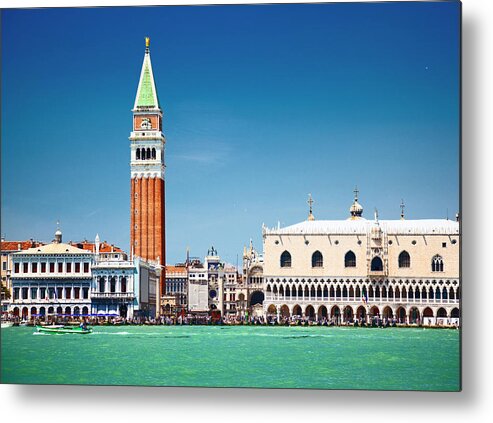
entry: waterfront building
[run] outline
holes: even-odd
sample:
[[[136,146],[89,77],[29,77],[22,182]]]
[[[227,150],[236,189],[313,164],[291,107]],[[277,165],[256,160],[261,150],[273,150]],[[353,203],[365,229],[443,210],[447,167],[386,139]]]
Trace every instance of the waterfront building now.
[[[2,238],[0,243],[1,257],[0,267],[1,283],[1,297],[2,313],[7,313],[12,295],[11,277],[12,269],[12,262],[11,258],[13,253],[29,249],[30,248],[39,246],[44,244],[32,239],[24,241],[7,241]]]
[[[218,315],[230,317],[235,317],[237,314],[237,305],[238,273],[236,267],[222,261],[216,249],[212,246],[208,251],[204,261],[204,266],[207,270],[208,292],[208,307],[209,311],[214,312]]]
[[[174,313],[179,314],[186,313],[187,309],[188,278],[188,273],[186,263],[181,264],[176,264],[175,266],[167,265],[165,275],[166,278],[164,295],[162,296],[163,300],[162,305],[163,308],[165,304],[170,305],[171,303],[168,299],[164,300],[164,297],[172,296],[175,298],[174,305]],[[168,312],[169,307],[165,310]]]
[[[133,281],[135,297],[134,306],[134,316],[145,318],[157,318],[159,315],[159,291],[161,283],[162,266],[157,262],[150,260],[144,260],[139,257],[134,257],[133,261],[135,269]]]
[[[160,305],[161,307],[161,316],[169,317],[173,317],[180,313],[177,312],[177,305],[176,301],[177,299],[175,295],[165,295],[161,297]]]
[[[196,259],[190,261],[188,267],[188,309],[190,313],[202,315],[209,313],[209,300],[208,277],[208,270],[200,260]]]
[[[91,272],[94,256],[91,251],[75,247],[62,242],[62,232],[58,229],[55,233],[55,240],[50,244],[31,247],[23,251],[11,253],[12,267],[11,279],[13,292],[10,308],[12,314],[27,319],[37,315],[72,314],[89,314],[91,302],[89,293],[92,279]]]
[[[310,212],[306,221],[289,226],[270,229],[263,227],[264,260],[263,272],[265,295],[264,312],[267,317],[276,318],[296,316],[313,320],[325,319],[340,322],[351,322],[355,319],[366,320],[376,317],[406,323],[439,324],[459,324],[461,291],[459,273],[460,224],[458,220],[439,219],[405,220],[403,204],[400,220],[379,220],[377,211],[370,221],[362,217],[363,208],[358,201],[357,189],[348,220],[316,220],[313,215],[310,202]]]
[[[228,264],[224,264],[221,269],[219,277],[223,280],[223,307],[221,310],[223,316],[227,318],[234,318],[239,317],[238,309],[239,295],[239,291],[241,287],[239,283],[239,277],[236,267]]]
[[[208,310],[214,310],[223,311],[223,306],[224,296],[223,298],[224,281],[221,270],[222,265],[216,249],[212,246],[208,251],[204,261],[205,268],[207,269],[208,289]]]
[[[136,267],[133,261],[129,260],[124,251],[105,242],[101,243],[98,235],[96,235],[94,246],[95,261],[92,267],[91,302],[91,314],[96,315],[109,316],[107,315],[117,316],[130,319],[134,317],[134,310],[138,309],[138,301],[134,291],[134,277],[136,273]]]
[[[242,288],[239,297],[239,302],[238,306],[241,311],[241,315],[258,317],[263,314],[263,304],[265,296],[263,282],[263,255],[257,252],[253,245],[251,239],[249,247],[250,248],[244,247],[243,258],[243,278],[241,286]]]
[[[164,285],[165,258],[165,147],[166,140],[162,128],[163,112],[160,106],[152,69],[150,53],[150,40],[146,37],[146,47],[133,109],[133,129],[130,135],[130,170],[131,174],[130,201],[130,229],[131,255],[163,265],[161,280]],[[160,292],[164,292],[164,287],[160,286]]]

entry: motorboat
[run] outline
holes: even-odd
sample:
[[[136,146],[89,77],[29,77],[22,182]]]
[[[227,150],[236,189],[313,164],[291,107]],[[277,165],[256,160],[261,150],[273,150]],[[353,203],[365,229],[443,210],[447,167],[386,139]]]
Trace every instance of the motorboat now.
[[[88,328],[85,328],[77,326],[65,326],[54,325],[50,326],[36,326],[36,331],[42,333],[65,334],[87,334],[92,333],[92,329]]]

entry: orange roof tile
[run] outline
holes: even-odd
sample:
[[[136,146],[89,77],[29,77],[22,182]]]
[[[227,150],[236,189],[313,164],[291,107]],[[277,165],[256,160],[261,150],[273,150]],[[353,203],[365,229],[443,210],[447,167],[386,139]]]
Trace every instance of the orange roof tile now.
[[[166,273],[187,273],[187,271],[186,267],[180,266],[178,266],[166,265]]]
[[[126,254],[122,249],[116,246],[112,246],[112,245],[105,242],[100,242],[100,247],[99,249],[100,253],[105,253],[114,252]],[[85,241],[75,242],[71,242],[71,245],[76,246],[83,249],[89,250],[93,252],[95,252],[95,243],[84,240]]]
[[[0,247],[1,251],[17,251],[26,250],[30,248],[45,245],[45,244],[38,241],[34,241],[29,240],[25,241],[1,241],[1,245]]]

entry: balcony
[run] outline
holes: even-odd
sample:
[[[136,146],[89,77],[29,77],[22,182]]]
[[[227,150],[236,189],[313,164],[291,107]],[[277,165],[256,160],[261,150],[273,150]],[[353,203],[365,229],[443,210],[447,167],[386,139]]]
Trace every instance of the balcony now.
[[[127,301],[131,301],[135,299],[135,294],[132,292],[113,292],[115,293],[108,292],[92,292],[91,291],[90,296],[92,300],[114,300]]]

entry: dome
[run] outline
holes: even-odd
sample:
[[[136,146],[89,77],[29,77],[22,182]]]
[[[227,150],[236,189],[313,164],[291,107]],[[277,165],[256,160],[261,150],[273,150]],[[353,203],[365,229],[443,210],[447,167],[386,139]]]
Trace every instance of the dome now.
[[[62,241],[62,233],[60,229],[58,227],[55,233],[55,243],[61,243]]]
[[[363,211],[363,207],[358,202],[357,198],[355,198],[355,199],[349,210],[350,212],[351,218],[357,218],[362,216]]]

